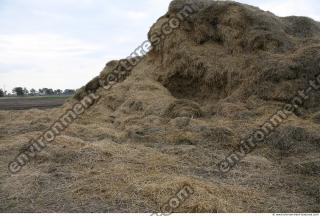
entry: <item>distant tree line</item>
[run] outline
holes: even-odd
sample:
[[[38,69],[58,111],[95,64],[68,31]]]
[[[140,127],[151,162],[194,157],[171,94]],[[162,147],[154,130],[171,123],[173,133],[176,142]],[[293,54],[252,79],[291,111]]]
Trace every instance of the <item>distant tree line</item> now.
[[[6,92],[4,90],[0,89],[0,97],[4,97],[6,94]]]
[[[76,90],[70,89],[60,90],[62,89],[56,89],[56,90],[49,88],[44,88],[36,90],[33,88],[29,90],[27,88],[23,87],[16,87],[12,90],[12,94],[8,93],[2,89],[0,89],[0,97],[11,96],[53,96],[70,96],[75,94]]]

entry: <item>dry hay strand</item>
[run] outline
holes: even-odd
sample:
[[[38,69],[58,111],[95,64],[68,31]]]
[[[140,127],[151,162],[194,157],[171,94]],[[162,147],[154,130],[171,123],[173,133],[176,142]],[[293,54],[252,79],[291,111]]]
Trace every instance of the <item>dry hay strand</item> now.
[[[311,118],[314,123],[319,124],[320,124],[320,112],[316,112],[318,113],[313,114]]]
[[[172,103],[168,108],[165,114],[166,117],[172,118],[183,117],[196,118],[200,118],[203,114],[203,112],[199,104],[193,101],[183,99],[179,99]]]
[[[192,187],[194,194],[189,194],[189,198],[182,202],[180,207],[176,209],[173,209],[175,213],[183,212],[204,213],[243,212],[256,201],[250,202],[259,196],[256,194],[245,189],[245,188],[229,186],[221,184],[215,184],[198,180],[194,178],[183,176],[165,176],[155,182],[150,182],[143,186],[142,190],[142,194],[149,202],[152,201],[159,207],[155,211],[163,211],[163,205],[167,204],[171,199],[177,197],[176,193],[186,186]],[[241,204],[242,200],[248,200],[248,206]]]

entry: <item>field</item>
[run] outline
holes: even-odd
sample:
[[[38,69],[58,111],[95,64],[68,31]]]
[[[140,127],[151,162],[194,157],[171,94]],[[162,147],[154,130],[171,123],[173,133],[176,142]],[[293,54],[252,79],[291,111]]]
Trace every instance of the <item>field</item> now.
[[[199,9],[162,41],[156,45],[144,56],[108,62],[102,71],[71,98],[34,98],[0,99],[0,208],[0,212],[36,212],[47,213],[60,212],[129,213],[133,212],[196,213],[248,213],[320,212],[320,23],[301,17],[279,17],[250,6],[228,1],[190,0],[175,0],[170,5],[168,13],[155,23],[148,34],[150,39],[161,34],[164,26],[172,21],[184,3]],[[25,109],[41,107],[49,109],[7,110],[2,109]],[[139,62],[135,67],[125,67],[132,64]],[[180,192],[186,187],[190,189],[185,193]]]
[[[66,100],[69,97],[61,96],[54,96],[52,97],[12,97],[0,98],[0,110],[25,110],[34,108],[41,109],[45,109],[57,107],[61,106]]]

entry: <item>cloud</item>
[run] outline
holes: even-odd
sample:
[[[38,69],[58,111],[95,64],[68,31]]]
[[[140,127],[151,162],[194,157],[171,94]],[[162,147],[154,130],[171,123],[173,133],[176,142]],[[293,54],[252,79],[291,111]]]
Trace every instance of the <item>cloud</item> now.
[[[291,15],[300,16],[305,16],[310,17],[318,21],[320,21],[320,17],[319,13],[320,9],[319,2],[315,0],[280,0],[282,1],[274,0],[265,1],[249,0],[241,0],[241,3],[242,2],[255,5],[260,7],[261,9],[269,11],[279,16],[293,16]]]
[[[6,85],[10,89],[18,85],[37,88],[44,87],[54,87],[65,88],[69,86],[73,88],[77,88],[84,84],[93,77],[101,70],[107,58],[102,55],[90,58],[89,56],[101,51],[102,47],[84,42],[77,39],[68,38],[60,35],[38,33],[40,34],[24,34],[0,35],[0,80],[2,85]]]
[[[13,60],[17,60],[19,56],[22,60],[31,56],[40,58],[55,57],[58,55],[69,56],[83,55],[97,51],[99,49],[97,45],[89,44],[81,41],[77,39],[71,39],[59,35],[38,33],[40,34],[22,34],[0,35],[0,47],[2,51],[0,54],[0,62],[9,62]]]
[[[142,21],[148,17],[148,13],[143,12],[139,11],[129,11],[125,12],[125,13],[127,17],[128,18],[132,20],[133,18],[133,20]]]

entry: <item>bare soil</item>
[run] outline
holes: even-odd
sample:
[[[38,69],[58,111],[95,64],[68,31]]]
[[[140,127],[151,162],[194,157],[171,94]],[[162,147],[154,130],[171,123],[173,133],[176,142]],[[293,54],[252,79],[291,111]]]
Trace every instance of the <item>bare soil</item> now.
[[[266,139],[262,141],[228,173],[221,173],[217,164],[239,148],[241,142],[267,121],[302,89],[307,87],[320,71],[320,23],[306,17],[279,17],[251,6],[229,1],[191,0],[175,0],[170,4],[168,12],[157,20],[150,30],[149,37],[161,30],[161,26],[176,14],[187,2],[200,9],[187,19],[142,59],[140,63],[130,71],[130,76],[109,90],[103,89],[98,81],[107,79],[117,66],[119,61],[109,62],[100,74],[79,91],[75,97],[59,108],[45,110],[33,109],[25,111],[0,111],[0,212],[160,212],[162,205],[168,202],[185,185],[190,185],[195,192],[173,212],[320,212],[320,92],[314,90],[302,106],[285,121]],[[91,91],[102,97],[40,153],[20,172],[14,175],[8,172],[8,165],[17,154],[27,148],[29,141],[38,137],[49,128],[59,117]]]
[[[62,106],[65,102],[67,98],[68,97],[16,97],[12,98],[0,98],[0,110],[24,110],[36,108],[39,109],[45,109],[57,107]]]

